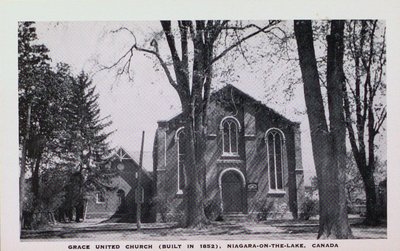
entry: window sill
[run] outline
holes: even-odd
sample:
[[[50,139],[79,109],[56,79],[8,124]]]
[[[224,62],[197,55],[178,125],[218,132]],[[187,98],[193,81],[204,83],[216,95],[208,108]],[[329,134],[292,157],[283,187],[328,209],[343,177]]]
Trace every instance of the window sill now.
[[[218,159],[217,162],[219,164],[225,164],[223,163],[232,164],[242,164],[245,162],[238,157],[240,156],[235,157],[237,158],[226,158]]]
[[[217,136],[216,134],[209,134],[208,136],[207,134],[207,139],[212,140],[218,137]]]
[[[239,158],[240,157],[239,154],[235,153],[224,153],[220,156],[223,157],[232,157]]]
[[[176,194],[175,195],[176,198],[183,198],[183,190],[178,190]]]
[[[256,139],[256,135],[254,134],[248,134],[244,135],[244,138],[250,140],[255,140]]]
[[[268,191],[268,195],[275,196],[283,196],[287,193],[283,190],[281,190],[271,189]]]

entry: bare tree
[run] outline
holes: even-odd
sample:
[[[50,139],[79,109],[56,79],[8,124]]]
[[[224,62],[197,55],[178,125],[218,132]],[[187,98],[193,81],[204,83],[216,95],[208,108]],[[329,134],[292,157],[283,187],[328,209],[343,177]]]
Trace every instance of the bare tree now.
[[[378,222],[377,203],[377,198],[374,175],[376,158],[376,153],[375,141],[376,137],[380,132],[387,116],[385,100],[383,100],[386,89],[385,77],[386,67],[386,56],[385,33],[384,25],[376,20],[360,20],[349,22],[347,26],[348,40],[348,50],[347,57],[351,63],[349,69],[346,73],[347,86],[345,86],[345,99],[346,124],[349,135],[350,142],[355,161],[363,181],[366,194],[366,203],[367,209],[366,224],[375,224]]]
[[[329,126],[326,117],[320,82],[320,73],[318,68],[314,46],[312,22],[308,20],[294,22],[294,28],[298,49],[300,65],[304,87],[305,100],[310,128],[314,161],[318,180],[319,200],[319,227],[318,238],[332,238],[343,239],[352,238],[352,233],[348,221],[345,185],[346,145],[346,132],[343,107],[343,92],[344,80],[343,65],[344,43],[343,39],[344,35],[344,21],[330,21],[330,33],[327,37],[327,60],[326,77],[328,102]]]
[[[184,191],[184,198],[186,206],[186,227],[200,227],[207,223],[203,208],[203,179],[205,172],[205,165],[204,154],[207,125],[207,111],[212,85],[213,69],[216,62],[235,49],[239,49],[240,54],[240,46],[247,40],[260,34],[271,32],[280,21],[270,21],[261,27],[254,24],[243,25],[239,22],[234,22],[215,20],[207,21],[179,21],[174,25],[169,21],[161,21],[162,30],[169,49],[170,62],[163,58],[159,49],[159,41],[153,39],[148,48],[140,47],[137,43],[135,34],[126,28],[120,28],[119,31],[125,30],[131,33],[135,41],[128,51],[118,59],[115,63],[103,69],[110,69],[116,67],[120,67],[118,74],[129,73],[131,61],[134,51],[139,51],[152,55],[157,59],[165,73],[170,85],[174,88],[179,95],[186,134],[184,141],[185,163],[192,163],[185,167],[186,185]],[[221,44],[220,40],[224,39],[232,33],[236,39],[232,39],[230,44]]]

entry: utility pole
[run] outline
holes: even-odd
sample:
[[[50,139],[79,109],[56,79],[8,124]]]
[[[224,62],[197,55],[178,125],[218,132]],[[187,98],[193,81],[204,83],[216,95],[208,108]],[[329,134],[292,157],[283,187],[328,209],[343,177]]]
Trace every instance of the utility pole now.
[[[143,149],[144,145],[145,131],[143,131],[142,134],[141,150],[140,153],[139,168],[137,174],[137,182],[135,198],[136,200],[136,215],[137,227],[137,231],[140,231],[141,227],[141,204],[143,203],[144,197],[144,192],[140,182],[141,182],[141,176],[143,157]]]

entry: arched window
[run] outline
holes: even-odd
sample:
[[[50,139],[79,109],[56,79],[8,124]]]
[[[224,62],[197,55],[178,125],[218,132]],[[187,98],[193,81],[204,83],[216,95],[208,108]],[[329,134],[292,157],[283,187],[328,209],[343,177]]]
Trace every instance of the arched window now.
[[[220,127],[222,138],[223,155],[228,156],[237,156],[238,154],[239,138],[240,124],[236,118],[234,117],[228,116],[230,117],[225,117],[221,122]]]
[[[185,185],[184,168],[184,153],[183,148],[184,142],[183,142],[185,135],[184,127],[182,127],[177,130],[175,139],[177,144],[177,165],[178,169],[177,173],[178,187],[178,193],[182,193]]]
[[[285,141],[283,132],[281,130],[274,128],[267,130],[266,134],[267,156],[268,154],[267,162],[269,174],[269,186],[270,190],[283,190],[283,177],[284,161],[284,157]]]

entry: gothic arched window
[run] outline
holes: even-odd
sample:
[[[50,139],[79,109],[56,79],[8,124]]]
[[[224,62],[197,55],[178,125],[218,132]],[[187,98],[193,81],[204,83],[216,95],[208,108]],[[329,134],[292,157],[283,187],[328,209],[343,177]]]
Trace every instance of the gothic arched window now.
[[[185,136],[184,127],[182,127],[177,130],[175,139],[177,144],[177,165],[178,169],[177,171],[178,189],[178,193],[182,193],[185,185],[184,168],[184,154],[183,147],[184,143],[183,141]]]
[[[271,128],[266,133],[267,157],[268,155],[267,162],[268,169],[269,175],[269,186],[270,190],[283,190],[283,181],[284,159],[285,143],[284,134],[279,129]]]
[[[222,136],[223,155],[228,156],[237,156],[239,151],[238,152],[239,144],[239,137],[240,125],[237,119],[233,117],[230,116],[225,118],[221,121],[220,128]]]

